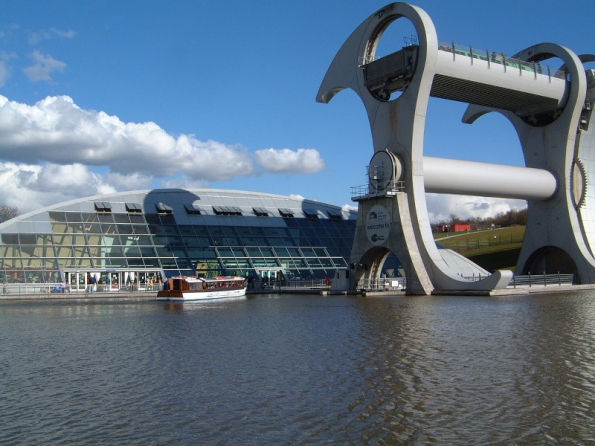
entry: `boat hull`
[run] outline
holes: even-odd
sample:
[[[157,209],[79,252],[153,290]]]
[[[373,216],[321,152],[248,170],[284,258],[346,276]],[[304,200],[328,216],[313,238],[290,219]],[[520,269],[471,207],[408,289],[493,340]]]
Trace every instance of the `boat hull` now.
[[[240,289],[221,290],[211,291],[178,291],[174,290],[164,291],[160,291],[157,296],[157,301],[174,302],[183,302],[192,301],[209,300],[234,297],[243,297],[246,293],[246,288],[242,288]]]

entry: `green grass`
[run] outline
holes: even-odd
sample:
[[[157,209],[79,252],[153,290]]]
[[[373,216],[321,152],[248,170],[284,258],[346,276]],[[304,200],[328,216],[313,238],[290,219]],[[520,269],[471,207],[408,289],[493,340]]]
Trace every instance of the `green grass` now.
[[[459,253],[490,272],[499,269],[514,269],[521,249],[525,231],[525,226],[514,226],[492,230],[458,233],[452,233],[436,234],[435,239],[442,245]]]

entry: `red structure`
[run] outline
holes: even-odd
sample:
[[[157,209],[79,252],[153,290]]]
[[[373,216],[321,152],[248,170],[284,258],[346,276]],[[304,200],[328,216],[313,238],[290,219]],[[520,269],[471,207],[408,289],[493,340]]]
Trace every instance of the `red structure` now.
[[[440,225],[438,228],[439,232],[443,233],[448,232],[463,232],[472,230],[470,224],[455,224],[453,225]]]

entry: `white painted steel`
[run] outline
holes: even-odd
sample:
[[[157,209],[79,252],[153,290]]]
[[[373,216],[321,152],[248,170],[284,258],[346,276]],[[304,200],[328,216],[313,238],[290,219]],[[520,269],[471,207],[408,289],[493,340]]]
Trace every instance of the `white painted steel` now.
[[[431,193],[453,194],[531,200],[547,200],[555,194],[557,189],[557,181],[555,176],[547,170],[541,169],[449,159],[425,156],[423,160],[423,170],[426,192]]]

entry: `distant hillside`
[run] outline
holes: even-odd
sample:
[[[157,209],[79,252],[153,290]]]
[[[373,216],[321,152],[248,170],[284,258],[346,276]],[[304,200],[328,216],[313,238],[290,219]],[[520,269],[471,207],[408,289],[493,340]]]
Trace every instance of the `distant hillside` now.
[[[492,272],[498,269],[505,269],[514,270],[519,256],[525,232],[525,226],[514,226],[498,229],[471,232],[435,234],[435,238],[438,243],[461,254],[488,271]]]

